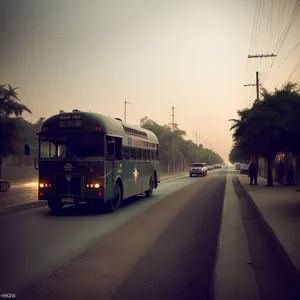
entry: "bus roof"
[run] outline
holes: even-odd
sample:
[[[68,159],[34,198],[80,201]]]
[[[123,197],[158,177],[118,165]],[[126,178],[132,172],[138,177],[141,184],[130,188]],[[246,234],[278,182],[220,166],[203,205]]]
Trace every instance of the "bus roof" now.
[[[50,117],[43,123],[42,128],[46,127],[51,128],[58,132],[62,131],[59,125],[61,116],[65,116],[80,115],[82,119],[83,123],[83,128],[94,128],[99,125],[102,129],[101,131],[109,134],[123,136],[134,136],[146,139],[151,142],[158,144],[158,140],[156,136],[152,131],[142,128],[138,126],[129,124],[119,119],[117,119],[97,113],[89,112],[74,111],[74,112],[59,114]]]

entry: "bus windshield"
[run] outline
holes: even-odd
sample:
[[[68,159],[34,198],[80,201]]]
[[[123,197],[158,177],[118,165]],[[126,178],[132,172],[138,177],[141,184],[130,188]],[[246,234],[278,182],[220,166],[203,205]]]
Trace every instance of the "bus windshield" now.
[[[73,134],[62,136],[45,137],[40,136],[40,159],[56,159],[77,158],[82,159],[96,157],[104,157],[104,136],[98,133],[94,134],[84,133],[86,134]]]

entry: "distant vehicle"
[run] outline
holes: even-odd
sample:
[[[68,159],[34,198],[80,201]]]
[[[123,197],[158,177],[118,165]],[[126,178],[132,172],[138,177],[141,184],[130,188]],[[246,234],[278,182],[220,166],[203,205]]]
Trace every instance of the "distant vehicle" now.
[[[148,130],[128,124],[119,119],[108,117],[97,113],[74,111],[73,112],[55,115],[45,121],[38,136],[39,140],[39,156],[37,169],[39,170],[39,181],[38,194],[39,200],[46,200],[51,211],[55,212],[60,210],[65,204],[70,202],[76,204],[83,202],[89,203],[104,204],[110,212],[116,211],[120,206],[123,200],[138,194],[145,193],[146,197],[150,197],[160,181],[159,166],[159,143],[155,134]],[[29,145],[25,145],[25,155],[30,155]]]
[[[235,170],[240,170],[241,169],[241,165],[242,164],[238,163],[236,164],[235,165]]]
[[[208,167],[207,165],[207,170],[214,170],[214,166],[210,165]]]
[[[1,179],[0,180],[0,192],[8,192],[10,188],[10,184],[9,181]]]
[[[206,163],[193,163],[190,169],[190,177],[194,176],[192,175],[201,176],[206,176],[207,174],[207,168]]]
[[[240,170],[240,174],[248,174],[249,165],[245,164],[241,164]]]
[[[218,169],[222,168],[222,165],[218,164],[216,165],[214,165],[214,169]]]

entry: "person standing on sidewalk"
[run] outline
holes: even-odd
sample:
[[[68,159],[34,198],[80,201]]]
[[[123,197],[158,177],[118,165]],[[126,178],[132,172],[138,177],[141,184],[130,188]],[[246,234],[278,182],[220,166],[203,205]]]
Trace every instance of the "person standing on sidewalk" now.
[[[280,161],[278,168],[279,182],[281,186],[283,183],[284,173],[285,169],[284,171],[285,168],[284,165],[282,161]]]
[[[255,160],[252,160],[251,164],[249,166],[249,173],[250,181],[250,185],[253,185],[253,181],[254,179],[254,184],[257,185],[257,181],[258,169],[257,162],[256,164]]]
[[[292,164],[291,163],[288,169],[287,175],[288,179],[288,184],[291,185],[295,185],[294,174],[294,168]]]

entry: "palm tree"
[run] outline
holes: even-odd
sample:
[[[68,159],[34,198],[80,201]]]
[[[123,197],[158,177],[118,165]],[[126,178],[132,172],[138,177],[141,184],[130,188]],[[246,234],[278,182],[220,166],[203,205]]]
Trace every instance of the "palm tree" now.
[[[15,153],[15,145],[14,143],[17,138],[17,130],[20,123],[18,120],[22,115],[24,111],[31,113],[30,109],[26,105],[22,104],[18,96],[17,89],[8,84],[0,84],[0,140],[1,140],[0,147],[0,178],[2,178],[2,169],[3,159],[8,156]]]

